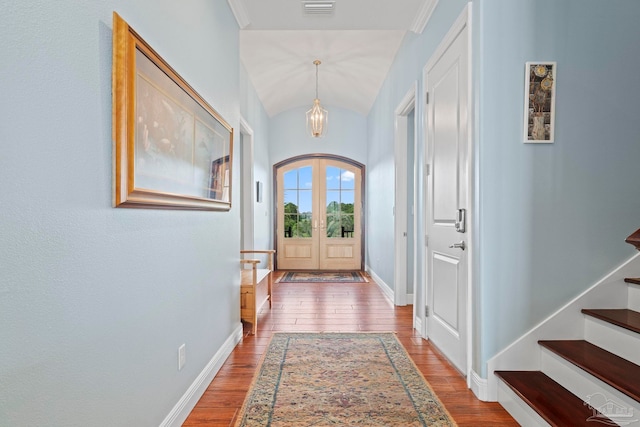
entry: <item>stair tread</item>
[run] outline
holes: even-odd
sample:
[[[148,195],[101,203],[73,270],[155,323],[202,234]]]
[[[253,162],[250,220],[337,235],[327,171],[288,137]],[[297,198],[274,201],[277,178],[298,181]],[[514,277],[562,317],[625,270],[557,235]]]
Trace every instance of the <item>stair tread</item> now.
[[[582,313],[586,314],[599,319],[613,324],[637,333],[640,333],[640,312],[627,309],[583,309]]]
[[[624,241],[636,247],[636,249],[640,250],[640,229],[637,230]]]
[[[495,371],[495,374],[499,377],[519,396],[546,421],[552,426],[593,426],[593,421],[612,422],[599,412],[584,404],[583,400],[573,394],[545,374],[539,371]]]
[[[625,281],[626,283],[639,284],[640,286],[640,278],[626,278]]]
[[[540,345],[552,351],[585,371],[635,400],[640,402],[640,366],[610,352],[583,340],[556,340],[552,341],[538,341]]]

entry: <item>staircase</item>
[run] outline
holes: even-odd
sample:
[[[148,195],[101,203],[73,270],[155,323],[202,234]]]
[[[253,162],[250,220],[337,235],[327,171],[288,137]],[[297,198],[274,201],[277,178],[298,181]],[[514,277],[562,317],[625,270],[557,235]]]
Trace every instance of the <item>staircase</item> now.
[[[625,278],[628,290],[627,308],[605,309],[586,308],[581,310],[584,318],[584,339],[562,340],[539,340],[538,345],[541,353],[540,370],[523,371],[497,370],[493,373],[498,377],[498,401],[523,426],[572,426],[626,425],[640,427],[640,278]],[[640,229],[625,240],[640,250]]]

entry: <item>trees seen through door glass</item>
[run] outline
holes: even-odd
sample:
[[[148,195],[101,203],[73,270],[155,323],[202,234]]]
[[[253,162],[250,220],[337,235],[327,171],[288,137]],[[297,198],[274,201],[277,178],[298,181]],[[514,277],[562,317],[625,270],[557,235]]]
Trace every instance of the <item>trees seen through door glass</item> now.
[[[354,227],[354,216],[355,184],[354,180],[355,176],[351,171],[332,166],[327,166],[326,171],[326,235],[330,238],[349,238],[353,237]]]
[[[284,238],[310,238],[312,234],[312,166],[305,166],[284,173]]]

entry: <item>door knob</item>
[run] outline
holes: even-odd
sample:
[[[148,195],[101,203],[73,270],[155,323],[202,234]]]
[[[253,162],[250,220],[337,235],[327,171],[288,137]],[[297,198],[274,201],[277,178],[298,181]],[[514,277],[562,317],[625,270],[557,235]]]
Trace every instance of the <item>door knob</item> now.
[[[464,241],[459,242],[461,243],[455,243],[449,246],[449,248],[458,248],[462,250],[465,250],[466,246]]]

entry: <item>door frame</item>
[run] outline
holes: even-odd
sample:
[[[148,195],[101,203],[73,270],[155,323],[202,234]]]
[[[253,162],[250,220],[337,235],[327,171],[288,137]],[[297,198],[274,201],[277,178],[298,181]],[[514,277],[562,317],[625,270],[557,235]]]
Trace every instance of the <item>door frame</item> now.
[[[414,120],[414,138],[413,142],[414,160],[412,165],[408,165],[407,153],[409,146],[407,127],[408,123],[408,115],[412,112],[416,113],[417,82],[414,82],[409,90],[395,109],[395,136],[394,140],[395,162],[395,172],[394,237],[394,303],[398,306],[404,306],[411,302],[414,308],[413,320],[415,328],[416,305],[415,301],[416,293],[415,289],[417,260],[416,255],[416,240],[415,235],[413,241],[414,268],[412,272],[406,272],[408,216],[408,193],[407,169],[411,167],[414,172],[413,214],[414,228],[416,231],[416,203],[415,167],[417,148],[417,120]],[[408,301],[408,291],[407,280],[408,274],[413,274],[414,291],[412,301]]]
[[[241,249],[246,250],[250,250],[254,249],[254,223],[255,219],[254,204],[255,197],[254,174],[254,132],[245,119],[241,116],[239,122],[239,131],[241,142],[241,154],[240,158],[241,166],[239,169],[242,175],[240,192],[241,196]]]
[[[360,220],[361,228],[360,232],[361,238],[361,264],[360,269],[364,272],[365,258],[365,234],[366,226],[365,222],[366,218],[365,212],[366,178],[366,166],[358,161],[345,157],[337,155],[322,153],[314,153],[296,156],[280,161],[273,166],[273,214],[274,221],[273,222],[274,248],[278,248],[278,241],[279,237],[277,228],[278,202],[278,190],[277,175],[278,169],[298,161],[305,160],[325,159],[338,161],[347,163],[361,170],[361,199]],[[275,269],[278,270],[277,259],[276,255],[275,264]]]
[[[472,387],[472,375],[474,331],[473,327],[475,294],[473,290],[474,276],[473,272],[475,239],[474,239],[477,221],[477,207],[475,203],[477,190],[475,186],[477,179],[475,175],[475,128],[474,124],[476,117],[474,108],[476,99],[473,81],[473,39],[472,16],[472,3],[469,2],[444,37],[432,55],[423,69],[423,94],[426,103],[428,83],[428,72],[436,64],[462,31],[467,28],[468,91],[467,98],[467,140],[468,148],[466,165],[467,169],[467,219],[466,223],[467,257],[466,344],[466,365],[464,374],[466,378],[468,387]],[[428,198],[430,174],[428,143],[429,109],[425,108],[423,112],[424,163],[429,169],[424,176],[424,227],[428,244],[428,237],[430,230],[428,226]],[[428,299],[428,284],[430,272],[426,271],[421,285],[424,305],[428,307],[431,303]],[[429,335],[424,311],[421,318],[423,327],[422,336],[427,340]],[[425,261],[428,255],[428,249],[424,251]]]

